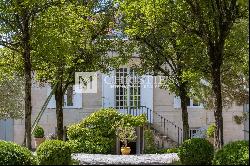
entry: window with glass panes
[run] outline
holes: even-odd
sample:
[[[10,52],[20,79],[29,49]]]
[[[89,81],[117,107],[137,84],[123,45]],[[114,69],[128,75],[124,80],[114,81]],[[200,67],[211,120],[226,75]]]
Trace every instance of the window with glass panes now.
[[[200,104],[197,100],[193,99],[190,99],[188,96],[187,102],[187,106],[192,107],[201,106],[201,102]]]
[[[118,109],[122,109],[128,107],[135,107],[140,106],[140,83],[139,78],[135,73],[135,71],[129,68],[121,68],[116,70],[116,106]]]
[[[65,108],[69,107],[73,107],[74,105],[74,98],[75,92],[73,86],[74,85],[69,85],[66,90],[63,98],[63,107]]]

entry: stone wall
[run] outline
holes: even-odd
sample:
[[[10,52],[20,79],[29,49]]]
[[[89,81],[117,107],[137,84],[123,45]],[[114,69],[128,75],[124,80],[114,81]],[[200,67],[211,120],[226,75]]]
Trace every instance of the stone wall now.
[[[102,87],[101,74],[98,77],[98,93],[88,94],[83,94],[82,101],[83,107],[79,109],[64,109],[64,125],[66,126],[78,122],[85,117],[102,107]],[[182,126],[181,111],[182,110],[174,108],[174,96],[165,90],[154,88],[153,103],[153,110],[167,119],[173,122],[178,126]],[[244,124],[240,125],[236,124],[233,120],[233,115],[241,115],[244,107],[234,105],[233,107],[223,112],[224,122],[224,135],[225,143],[235,140],[239,140],[244,139]],[[195,128],[204,127],[214,122],[213,110],[211,111],[199,108],[188,108],[190,128]],[[40,87],[37,85],[32,86],[32,120],[34,120],[41,108],[47,96],[47,87]],[[55,109],[47,109],[40,120],[39,124],[43,126],[45,130],[45,134],[47,135],[50,133],[55,132],[56,122],[56,118]],[[14,141],[20,144],[23,142],[24,128],[24,120],[14,120]],[[175,129],[169,128],[168,135],[173,137],[174,140],[177,134]],[[153,120],[154,124],[160,124],[160,118],[154,115]],[[163,130],[160,126],[158,130]]]

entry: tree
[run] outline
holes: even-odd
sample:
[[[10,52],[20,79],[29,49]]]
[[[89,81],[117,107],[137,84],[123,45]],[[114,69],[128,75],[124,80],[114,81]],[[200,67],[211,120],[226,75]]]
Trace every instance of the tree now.
[[[2,119],[15,118],[13,119],[23,118],[24,104],[23,84],[23,80],[21,76],[16,74],[11,70],[9,70],[9,68],[13,68],[16,63],[15,59],[9,58],[10,52],[4,48],[0,48],[0,67],[1,65],[0,72],[0,106],[1,104],[0,111],[0,119]]]
[[[21,56],[22,60],[20,61],[23,65],[21,69],[24,76],[25,92],[25,104],[24,108],[25,112],[25,139],[26,137],[25,145],[31,150],[31,110],[32,112],[31,103],[31,73],[32,69],[31,58],[31,53],[32,49],[31,45],[33,26],[34,21],[39,17],[39,14],[43,12],[51,6],[61,2],[59,1],[52,1],[42,0],[38,1],[28,0],[12,0],[10,1],[1,1],[0,4],[0,45],[10,49],[16,52],[15,56]]]
[[[199,81],[199,74],[195,70],[191,70],[195,59],[194,57],[198,54],[203,54],[203,45],[198,44],[196,37],[186,35],[184,31],[179,27],[175,20],[177,14],[175,9],[176,7],[172,1],[161,0],[157,1],[153,0],[142,0],[138,1],[127,0],[123,1],[119,1],[120,13],[122,20],[122,27],[125,34],[128,35],[130,41],[135,43],[135,48],[133,51],[137,52],[141,63],[135,68],[139,68],[140,72],[144,74],[161,75],[168,77],[164,82],[164,87],[174,93],[181,98],[181,103],[183,127],[183,139],[185,140],[189,138],[189,130],[187,106],[188,97],[192,97],[190,91],[194,83],[195,82]]]
[[[225,47],[229,36],[235,23],[246,16],[247,12],[247,1],[243,0],[213,0],[209,1],[203,0],[186,0],[184,1],[175,1],[178,10],[177,11],[179,14],[179,18],[175,21],[188,33],[198,37],[202,40],[201,43],[206,45],[207,51],[207,55],[208,62],[207,69],[204,73],[210,77],[213,94],[215,100],[214,103],[215,107],[214,114],[216,123],[215,140],[215,144],[217,148],[221,148],[223,144],[223,122],[222,111],[223,107],[222,86],[222,79],[224,71],[222,69],[224,64],[227,59],[227,55]],[[226,74],[227,79],[230,76]],[[232,55],[237,56],[234,54],[230,54]]]
[[[241,20],[233,26],[231,32],[228,37],[225,43],[225,47],[224,60],[222,67],[221,77],[222,85],[221,83],[222,89],[222,97],[223,95],[222,101],[223,109],[230,108],[232,104],[236,104],[241,105],[246,103],[248,99],[249,93],[247,88],[249,80],[249,56],[248,58],[249,50],[248,52],[249,47],[246,36],[248,36],[248,21],[245,19]],[[207,80],[205,84],[200,84],[196,86],[195,92],[200,101],[205,105],[207,109],[211,110],[215,109],[215,103],[213,99],[215,98],[212,91],[211,76],[210,78],[209,72],[203,70],[204,76],[203,78]],[[207,64],[203,66],[209,66]]]
[[[110,1],[104,1],[107,3],[96,1],[80,2],[77,1],[73,2],[68,2],[64,5],[59,7],[53,7],[48,10],[38,18],[34,26],[37,26],[36,31],[34,33],[35,39],[32,44],[34,51],[34,66],[36,69],[36,78],[40,81],[49,83],[56,86],[55,96],[56,102],[57,130],[57,135],[58,139],[63,139],[63,100],[64,94],[70,84],[74,84],[75,72],[88,72],[101,70],[104,71],[108,69],[110,63],[107,55],[108,51],[112,51],[116,43],[116,40],[107,40],[107,37],[110,32],[110,28],[112,28],[113,14],[112,16],[113,10]]]

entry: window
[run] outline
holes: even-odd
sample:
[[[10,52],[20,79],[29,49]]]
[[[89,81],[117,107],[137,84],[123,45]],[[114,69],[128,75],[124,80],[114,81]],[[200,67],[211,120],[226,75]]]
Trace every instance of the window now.
[[[129,106],[131,107],[135,107],[140,106],[140,83],[139,79],[136,75],[134,71],[128,68],[121,68],[117,70],[116,71],[116,106],[118,109],[122,109]]]
[[[200,107],[203,105],[197,101],[198,100],[188,98],[187,101],[187,106],[190,107]]]
[[[190,108],[203,108],[203,104],[194,99],[192,99],[188,98],[187,101],[187,107]],[[181,108],[181,100],[179,96],[175,96],[174,99],[174,108]]]
[[[82,93],[77,93],[76,94],[75,89],[73,85],[69,85],[64,95],[63,102],[63,108],[82,108]],[[55,95],[52,95],[52,96],[48,104],[47,108],[56,108],[56,104]],[[50,91],[51,93],[52,88],[51,86],[48,86],[47,94],[49,97]]]
[[[189,136],[190,138],[194,138],[195,136],[199,131],[199,129],[190,129],[189,132],[190,130],[189,134],[191,134]]]
[[[201,127],[199,128],[192,128],[189,130],[190,138],[206,138],[206,134],[207,128]]]
[[[73,85],[70,85],[67,89],[64,96],[64,100],[63,104],[64,102],[64,107],[68,107],[73,106],[73,98],[74,94]]]

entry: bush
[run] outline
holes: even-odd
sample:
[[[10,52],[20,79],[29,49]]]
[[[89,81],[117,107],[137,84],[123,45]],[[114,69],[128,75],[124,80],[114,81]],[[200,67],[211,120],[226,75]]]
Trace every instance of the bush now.
[[[118,111],[114,109],[102,109],[93,113],[89,116],[81,121],[80,123],[69,126],[67,133],[68,139],[69,139],[68,144],[72,147],[73,153],[90,153],[97,154],[95,153],[105,154],[112,153],[115,147],[116,137],[116,125],[122,118],[129,126],[142,126],[145,122],[145,116],[143,115],[135,117],[131,117],[131,115],[125,115],[118,113]]]
[[[147,154],[154,154],[158,152],[158,150],[155,144],[154,139],[153,131],[150,129],[145,129],[144,132],[144,153]]]
[[[208,138],[214,138],[214,133],[216,128],[215,124],[212,124],[208,127],[207,132],[206,134]]]
[[[213,145],[209,143],[210,142],[205,139],[199,138],[195,138],[184,141],[180,148],[179,146],[178,155],[182,164],[187,165],[210,165],[213,158],[214,151],[213,146]]]
[[[160,149],[156,152],[159,154],[173,153],[178,153],[178,148],[166,148],[164,149]]]
[[[221,149],[216,152],[213,161],[213,165],[249,165],[249,142],[247,141],[234,141],[236,142],[232,142],[226,145]]]
[[[42,127],[40,126],[36,126],[36,127],[33,134],[35,138],[43,138],[44,136],[44,131]]]
[[[32,154],[27,148],[21,146],[11,142],[4,141],[0,141],[0,165],[35,165],[36,163],[35,157]]]
[[[66,142],[59,140],[48,140],[44,142],[38,147],[38,148],[36,152],[37,154],[37,159],[39,164],[42,165],[69,165],[71,162],[71,151],[70,147]]]
[[[165,153],[178,153],[178,148],[171,148],[166,150],[168,151]]]

